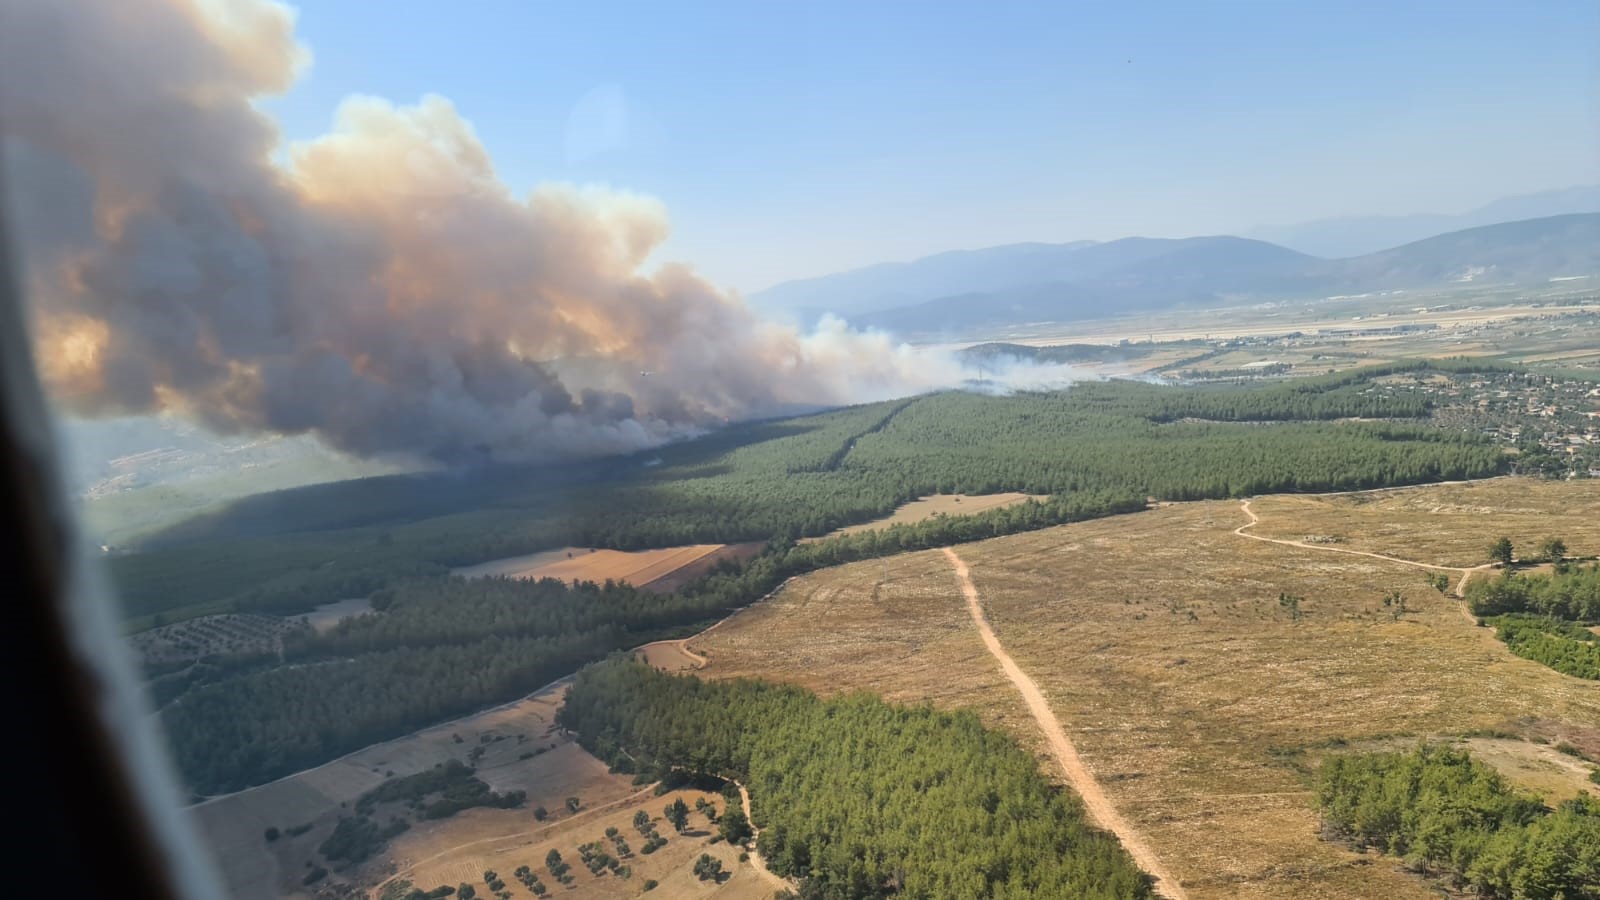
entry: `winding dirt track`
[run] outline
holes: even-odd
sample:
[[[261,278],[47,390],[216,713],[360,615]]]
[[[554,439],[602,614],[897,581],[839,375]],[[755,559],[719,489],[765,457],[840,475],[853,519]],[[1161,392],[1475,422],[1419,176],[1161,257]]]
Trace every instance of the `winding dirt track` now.
[[[799,891],[799,884],[784,878],[770,870],[766,865],[761,854],[752,849],[748,855],[748,860],[759,875],[781,891]],[[735,780],[741,799],[742,807],[747,821],[750,825],[752,836],[750,842],[752,847],[760,835],[760,829],[755,826],[751,816],[751,803],[749,794],[744,784]]]
[[[1069,783],[1081,798],[1094,824],[1115,834],[1138,865],[1155,880],[1155,891],[1172,900],[1187,900],[1187,896],[1177,881],[1165,868],[1159,858],[1117,810],[1087,767],[1034,681],[1018,667],[999,641],[987,620],[967,566],[952,548],[944,548],[943,552],[951,564],[973,620],[987,649],[1022,696],[1032,716],[1038,724]]]
[[[1463,597],[1468,582],[1476,572],[1489,570],[1494,567],[1492,563],[1473,567],[1457,567],[1428,564],[1372,552],[1314,544],[1302,541],[1271,538],[1246,532],[1260,522],[1260,518],[1253,510],[1249,499],[1241,500],[1241,511],[1251,520],[1233,530],[1234,534],[1249,539],[1315,551],[1337,553],[1367,557],[1432,571],[1461,573],[1454,590],[1454,596]],[[1458,607],[1464,617],[1475,625],[1477,621],[1466,605]]]

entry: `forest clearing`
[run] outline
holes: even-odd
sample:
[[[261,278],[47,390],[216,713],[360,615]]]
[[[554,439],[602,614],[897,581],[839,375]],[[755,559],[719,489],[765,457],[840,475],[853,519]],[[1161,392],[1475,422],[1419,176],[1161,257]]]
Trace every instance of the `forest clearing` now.
[[[311,896],[318,884],[301,881],[328,863],[319,851],[341,816],[365,793],[390,780],[427,771],[447,759],[475,765],[476,774],[495,791],[525,791],[527,800],[517,809],[470,808],[443,819],[416,821],[367,861],[341,869],[338,874],[370,889],[401,878],[424,890],[471,883],[485,896],[484,871],[494,871],[518,897],[534,896],[512,874],[527,864],[549,887],[576,898],[637,896],[646,880],[658,881],[668,897],[720,896],[742,900],[769,897],[771,886],[749,865],[740,862],[740,848],[710,841],[715,831],[699,808],[701,802],[726,805],[721,795],[682,789],[658,796],[651,785],[637,786],[628,775],[614,774],[552,723],[567,686],[564,681],[523,700],[368,748],[334,762],[267,784],[196,805],[192,812],[209,837],[232,897],[247,900]],[[608,838],[614,827],[631,854],[621,859],[629,874],[589,872],[580,862],[579,846]],[[662,808],[681,797],[695,812],[681,835],[662,820]],[[691,863],[704,852],[720,860],[727,875],[720,882],[695,878]],[[665,843],[642,853],[646,841],[633,822],[641,810],[651,817]],[[562,887],[543,864],[552,849],[569,861],[571,885]],[[268,842],[264,836],[269,827],[281,835]]]
[[[631,551],[584,547],[565,547],[522,556],[497,560],[452,570],[452,574],[463,578],[500,577],[523,579],[554,578],[565,582],[578,581],[604,582],[608,580],[645,587],[724,548],[719,544],[699,544],[647,550]]]
[[[1460,612],[1460,602],[1429,585],[1425,570],[1381,559],[1243,539],[1233,531],[1248,521],[1236,502],[1205,501],[958,546],[998,640],[1038,687],[1110,801],[1192,897],[1434,897],[1434,886],[1397,865],[1319,839],[1309,774],[1326,754],[1348,748],[1493,734],[1503,737],[1484,758],[1514,781],[1555,797],[1552,779],[1572,790],[1539,742],[1591,747],[1600,737],[1600,697],[1594,685],[1513,655]],[[1039,727],[974,630],[943,553],[928,551],[847,565],[806,575],[688,646],[711,660],[702,677],[758,676],[793,682],[828,696],[863,688],[900,702],[972,709],[1041,755],[1041,765],[1057,774]],[[1600,495],[1571,485],[1510,478],[1340,497],[1272,496],[1255,499],[1262,534],[1343,534],[1342,548],[1378,547],[1405,560],[1428,561],[1433,547],[1456,547],[1438,565],[1469,567],[1486,561],[1488,534],[1567,535],[1578,553],[1594,526],[1581,498]],[[1373,538],[1361,510],[1376,504],[1430,510],[1468,503],[1485,511],[1459,515],[1432,513],[1414,545],[1398,530]],[[1282,512],[1311,505],[1318,519],[1293,520]],[[1381,602],[1393,591],[1406,597],[1402,612]]]
[[[946,494],[928,495],[900,506],[890,515],[867,522],[840,528],[821,536],[802,539],[802,543],[813,543],[839,536],[880,529],[900,524],[915,524],[937,516],[971,515],[1024,502],[1029,499],[1040,501],[1048,499],[1048,495],[1039,495],[1016,492],[1006,492],[984,495]]]

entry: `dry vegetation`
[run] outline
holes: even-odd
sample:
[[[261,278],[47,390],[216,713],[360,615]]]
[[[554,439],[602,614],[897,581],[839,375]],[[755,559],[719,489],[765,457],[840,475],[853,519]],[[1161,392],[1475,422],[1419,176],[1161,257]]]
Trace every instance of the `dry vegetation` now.
[[[1588,734],[1600,719],[1600,690],[1513,655],[1427,583],[1424,571],[1388,561],[1246,540],[1231,532],[1247,520],[1236,502],[1204,502],[990,540],[961,548],[996,632],[1017,663],[1035,679],[1109,796],[1194,897],[1429,897],[1435,889],[1388,861],[1320,841],[1307,776],[1319,756],[1345,746],[1494,732],[1549,741],[1557,734]],[[794,580],[785,590],[688,645],[711,660],[707,676],[760,675],[793,681],[827,694],[863,688],[897,700],[972,708],[1038,751],[1041,734],[973,631],[948,562],[936,550],[846,566]],[[1256,501],[1262,535],[1340,534],[1344,545],[1457,566],[1481,563],[1489,538],[1503,531],[1525,542],[1548,533],[1563,534],[1578,553],[1600,546],[1599,490],[1504,479],[1479,485],[1432,487],[1343,498],[1273,497]],[[1567,783],[1548,749],[1509,740],[1488,745],[1491,760],[1529,787],[1552,792]],[[1284,592],[1302,597],[1298,622],[1278,601]],[[1396,589],[1408,599],[1403,615],[1381,601]]]
[[[625,797],[585,808],[546,827],[536,827],[528,811],[471,810],[451,820],[434,824],[431,833],[416,829],[401,836],[391,848],[391,857],[401,868],[396,874],[425,889],[441,885],[475,884],[483,897],[482,873],[489,869],[498,872],[515,898],[534,896],[510,874],[522,865],[531,867],[555,896],[577,898],[635,897],[642,893],[645,880],[658,880],[657,898],[718,896],[740,900],[770,897],[771,890],[751,866],[739,863],[740,848],[722,842],[710,843],[714,831],[703,814],[691,813],[689,830],[680,835],[662,818],[662,808],[681,797],[692,810],[699,799],[715,803],[720,811],[725,803],[720,795],[688,790],[657,796],[652,787],[631,788]],[[581,864],[578,846],[600,840],[610,852],[613,844],[606,838],[607,828],[616,828],[634,854],[622,862],[632,871],[626,879],[613,874],[593,875]],[[719,885],[698,880],[690,870],[701,853],[711,853],[733,876]],[[639,852],[646,839],[634,828],[633,818],[640,809],[652,817],[658,833],[667,839],[666,845],[648,856]],[[556,849],[571,867],[574,881],[570,888],[557,884],[544,867],[549,850]],[[574,744],[571,751],[604,774],[604,767]],[[627,779],[606,775],[608,779],[627,785]]]
[[[336,824],[341,804],[349,803],[390,776],[414,775],[450,758],[465,760],[474,747],[484,747],[479,774],[495,790],[528,790],[528,810],[543,802],[555,815],[565,815],[564,798],[575,793],[594,805],[617,799],[634,791],[626,779],[607,775],[604,768],[552,725],[562,686],[540,695],[369,748],[298,775],[191,807],[200,828],[214,849],[233,897],[248,900],[286,896],[308,869],[305,864]],[[448,829],[486,817],[532,821],[526,810],[473,810],[426,827]],[[268,844],[262,835],[269,826],[283,831],[311,822],[312,830]],[[504,735],[506,739],[482,745],[483,734]],[[528,760],[519,759],[523,752],[545,750]]]
[[[1487,563],[1489,545],[1500,536],[1509,536],[1520,552],[1531,553],[1540,539],[1554,534],[1564,539],[1572,556],[1600,555],[1600,480],[1555,481],[1509,477],[1468,483],[1436,486],[1424,490],[1404,489],[1321,496],[1274,495],[1254,500],[1253,508],[1263,521],[1252,530],[1259,536],[1304,541],[1308,536],[1336,540],[1336,546],[1440,565],[1468,567]]]
[[[880,529],[899,524],[914,524],[937,516],[952,515],[971,515],[1024,502],[1028,499],[1045,500],[1048,496],[1011,492],[984,495],[938,494],[926,496],[901,506],[888,516],[867,522],[840,528],[819,537],[802,539],[802,543],[811,543],[839,536]]]
[[[644,587],[723,549],[723,545],[704,544],[630,552],[606,549],[571,547],[494,561],[454,570],[453,574],[464,577],[500,576],[529,579],[554,578],[569,582],[574,580],[600,582],[611,580]]]
[[[699,812],[692,814],[689,832],[679,836],[661,818],[662,808],[680,795],[692,809],[701,798],[723,807],[721,796],[681,790],[657,797],[651,786],[635,786],[629,776],[615,775],[552,724],[566,686],[560,683],[534,697],[363,750],[348,757],[289,778],[191,807],[198,826],[214,851],[232,897],[242,900],[309,897],[336,881],[372,890],[390,878],[406,878],[423,890],[443,885],[474,884],[480,896],[490,896],[481,878],[485,869],[497,871],[515,898],[534,896],[511,875],[522,864],[532,867],[555,897],[589,898],[638,896],[646,879],[658,880],[661,897],[719,896],[739,900],[769,897],[771,890],[751,866],[739,863],[739,848],[709,843],[714,831]],[[313,865],[327,865],[315,852],[356,798],[390,777],[418,773],[450,758],[467,762],[475,747],[484,750],[476,772],[494,791],[526,790],[527,802],[519,809],[471,808],[448,819],[417,822],[373,859],[307,889],[299,883]],[[591,874],[581,863],[578,846],[604,838],[608,827],[616,827],[632,848],[631,878]],[[645,841],[631,823],[640,808],[652,816],[667,845],[649,856],[639,852]],[[690,870],[701,852],[716,856],[733,876],[718,885],[697,880]],[[561,887],[543,867],[546,853],[557,848],[572,868],[573,886]],[[654,653],[671,657],[682,646],[665,642]],[[286,833],[271,844],[263,836],[269,826]],[[569,796],[581,800],[575,814],[565,805]],[[539,822],[532,811],[543,806],[549,818]],[[298,836],[288,830],[307,824],[312,828]]]

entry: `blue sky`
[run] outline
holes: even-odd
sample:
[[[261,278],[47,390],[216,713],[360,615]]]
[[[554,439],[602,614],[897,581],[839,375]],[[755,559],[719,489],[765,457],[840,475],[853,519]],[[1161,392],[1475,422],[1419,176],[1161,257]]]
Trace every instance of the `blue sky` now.
[[[749,292],[782,280],[949,249],[1013,242],[1223,233],[1337,215],[1459,212],[1508,194],[1600,181],[1600,5],[1588,0],[1531,2],[1145,3],[704,3],[352,2],[301,0],[298,32],[315,61],[291,93],[264,103],[291,141],[327,131],[340,99],[360,92],[408,104],[431,92],[450,98],[479,131],[505,181],[519,192],[545,180],[607,185],[660,197],[675,225],[665,256],[690,262],[715,282]]]

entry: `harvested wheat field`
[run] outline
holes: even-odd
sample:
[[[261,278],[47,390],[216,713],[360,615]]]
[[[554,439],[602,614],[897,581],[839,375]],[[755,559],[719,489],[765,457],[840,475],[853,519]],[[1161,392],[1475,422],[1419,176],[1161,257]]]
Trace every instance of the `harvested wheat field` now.
[[[666,577],[722,549],[724,545],[706,544],[628,552],[606,549],[570,547],[523,556],[498,560],[453,570],[452,574],[467,578],[497,576],[525,579],[554,578],[569,582],[576,580],[598,582],[611,580],[643,587]]]
[[[1176,882],[1169,894],[1190,897],[1431,897],[1436,887],[1390,860],[1320,841],[1309,775],[1320,756],[1344,746],[1460,737],[1472,733],[1600,741],[1600,687],[1516,657],[1426,581],[1431,571],[1382,559],[1247,539],[1234,531],[1250,520],[1238,501],[1178,505],[956,547],[1000,647],[1041,693],[1089,779]],[[901,701],[970,708],[1041,754],[1041,764],[1056,777],[1070,770],[979,635],[947,555],[933,550],[844,566],[796,579],[778,594],[688,645],[709,659],[706,677],[758,675],[792,681],[827,694],[862,688]],[[1271,497],[1256,499],[1257,533],[1303,537],[1338,530],[1345,548],[1371,546],[1412,560],[1476,566],[1485,534],[1562,534],[1581,553],[1600,535],[1591,510],[1600,493],[1505,479],[1482,485],[1428,487],[1349,498]],[[1502,503],[1514,510],[1503,526],[1488,512],[1458,515],[1415,513],[1415,533],[1394,529],[1370,538],[1364,528],[1387,520],[1338,513],[1375,503],[1416,510]],[[1511,776],[1547,793],[1564,778],[1544,751],[1501,749],[1492,760]],[[1308,507],[1325,518],[1316,526],[1275,518]],[[1300,596],[1298,618],[1279,603],[1280,592]],[[1392,590],[1407,598],[1403,614],[1381,601]]]
[[[888,516],[867,522],[837,529],[823,536],[803,539],[804,544],[838,536],[879,529],[900,524],[913,524],[941,515],[971,515],[1024,502],[1029,499],[1046,500],[1048,495],[1032,495],[1014,492],[984,495],[940,494],[926,496],[901,506]]]

